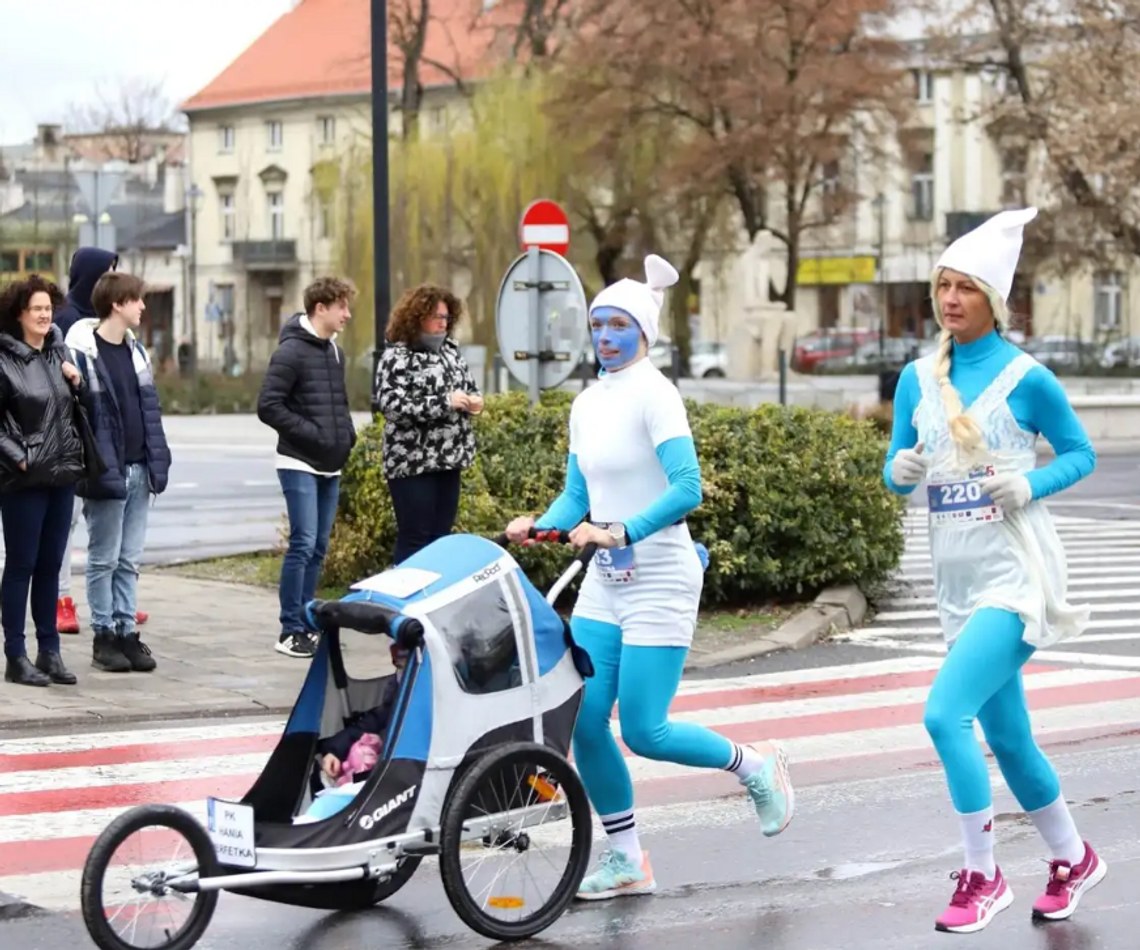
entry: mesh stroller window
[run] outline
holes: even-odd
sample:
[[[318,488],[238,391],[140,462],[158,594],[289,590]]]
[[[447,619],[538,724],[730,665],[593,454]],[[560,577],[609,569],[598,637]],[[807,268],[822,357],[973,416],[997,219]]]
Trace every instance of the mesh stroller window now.
[[[478,588],[470,594],[427,615],[447,644],[454,672],[463,690],[472,694],[486,694],[515,688],[522,684],[519,656],[515,632],[504,591],[500,583],[489,583]]]

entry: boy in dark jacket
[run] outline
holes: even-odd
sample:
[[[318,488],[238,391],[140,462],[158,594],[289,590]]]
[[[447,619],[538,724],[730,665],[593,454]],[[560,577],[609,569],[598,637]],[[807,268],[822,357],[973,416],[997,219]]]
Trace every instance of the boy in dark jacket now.
[[[91,293],[96,318],[77,320],[65,339],[90,391],[91,421],[96,443],[107,470],[100,478],[81,482],[78,489],[88,530],[87,595],[95,635],[92,666],[108,672],[153,671],[156,663],[137,631],[137,583],[146,534],[150,497],[163,493],[168,483],[171,455],[164,431],[159,400],[149,356],[135,335],[144,309],[144,281],[127,273],[113,272],[101,276]]]
[[[337,510],[340,472],[356,440],[347,394],[344,352],[334,341],[351,318],[349,306],[356,293],[351,281],[323,276],[304,291],[305,312],[292,317],[281,330],[278,348],[271,358],[258,400],[258,418],[278,433],[276,468],[285,498],[290,528],[288,548],[283,561],[279,590],[281,631],[275,650],[291,657],[311,657],[317,645],[316,634],[306,629],[303,617],[305,604],[313,598]]]
[[[93,319],[95,314],[91,299],[92,290],[100,277],[105,273],[116,270],[120,258],[114,252],[95,247],[84,246],[77,249],[70,262],[68,291],[63,306],[53,314],[53,323],[60,331],[63,339],[79,319]],[[72,563],[72,535],[81,512],[82,500],[77,497],[74,505],[67,544],[59,580],[59,596],[57,604],[57,628],[60,633],[75,634],[79,633],[79,625],[71,593]],[[140,625],[148,619],[144,612],[136,612],[136,620]]]

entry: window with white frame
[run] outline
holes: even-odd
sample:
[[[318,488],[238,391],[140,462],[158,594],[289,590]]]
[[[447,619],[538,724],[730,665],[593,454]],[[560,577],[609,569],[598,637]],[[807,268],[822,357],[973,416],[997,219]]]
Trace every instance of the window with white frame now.
[[[283,123],[279,120],[270,120],[266,122],[267,138],[267,148],[272,151],[276,151],[281,149],[283,144]]]
[[[219,136],[219,152],[226,153],[230,153],[234,150],[236,138],[235,130],[232,125],[223,125],[218,128]]]
[[[934,220],[934,183],[933,152],[924,152],[917,156],[912,175],[912,201],[911,216],[913,220],[928,221]]]
[[[272,240],[283,240],[285,232],[284,224],[285,216],[284,197],[282,192],[272,192],[268,194],[268,201],[270,236]]]
[[[934,99],[934,74],[925,70],[913,70],[912,73],[915,83],[916,89],[916,98],[919,103],[924,104],[932,103]]]
[[[336,136],[336,121],[334,116],[323,116],[318,118],[318,131],[319,141],[322,146],[330,146],[335,144]]]
[[[234,193],[221,193],[219,197],[219,203],[221,219],[221,233],[223,241],[233,241],[236,236],[236,202]]]
[[[1101,331],[1119,330],[1123,322],[1123,282],[1121,273],[1117,271],[1101,271],[1094,276],[1094,316],[1096,328]]]

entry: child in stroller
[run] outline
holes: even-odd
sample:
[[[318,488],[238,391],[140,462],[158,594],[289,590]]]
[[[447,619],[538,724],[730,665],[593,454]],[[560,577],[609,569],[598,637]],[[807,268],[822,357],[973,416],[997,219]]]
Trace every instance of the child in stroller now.
[[[396,672],[386,685],[379,704],[340,731],[317,742],[317,755],[322,781],[326,786],[314,799],[308,810],[294,820],[294,824],[310,823],[328,818],[344,809],[354,798],[370,775],[383,747],[383,737],[388,728],[409,656],[408,651],[392,644],[391,655]]]

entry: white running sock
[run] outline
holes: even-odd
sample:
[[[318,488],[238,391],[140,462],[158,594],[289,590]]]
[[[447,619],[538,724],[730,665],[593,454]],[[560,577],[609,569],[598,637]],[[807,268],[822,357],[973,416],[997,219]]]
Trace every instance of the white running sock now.
[[[643,854],[635,824],[633,809],[618,813],[599,816],[611,848],[615,850],[624,852],[634,866],[640,868],[643,858]]]
[[[965,814],[959,813],[959,817],[965,852],[965,865],[968,870],[982,872],[988,880],[993,880],[997,871],[994,857],[993,809],[992,805],[975,813]]]
[[[765,759],[763,755],[750,747],[731,742],[733,753],[729,763],[725,766],[725,770],[733,773],[743,780],[763,767]]]
[[[1084,859],[1085,845],[1076,827],[1067,804],[1062,793],[1055,801],[1041,809],[1027,813],[1057,860],[1067,861],[1074,867]]]

